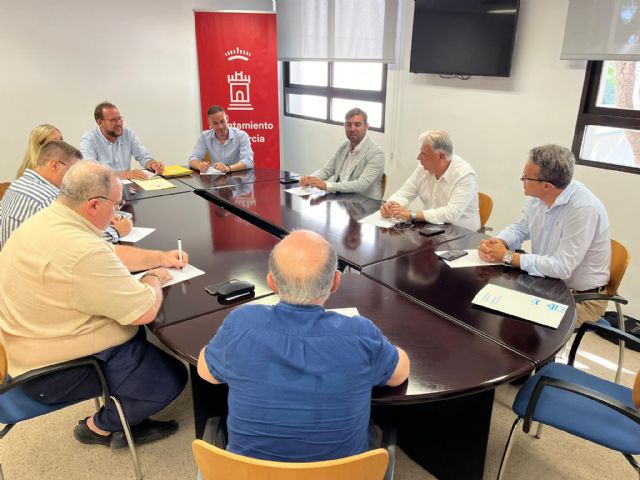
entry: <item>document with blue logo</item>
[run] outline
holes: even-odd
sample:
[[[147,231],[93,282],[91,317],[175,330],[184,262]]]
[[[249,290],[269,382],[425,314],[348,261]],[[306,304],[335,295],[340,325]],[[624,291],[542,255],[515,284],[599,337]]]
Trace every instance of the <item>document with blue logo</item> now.
[[[472,301],[473,304],[501,312],[553,328],[558,327],[568,307],[567,305],[555,302],[536,296],[523,293],[496,285],[491,284],[487,284],[480,290]]]

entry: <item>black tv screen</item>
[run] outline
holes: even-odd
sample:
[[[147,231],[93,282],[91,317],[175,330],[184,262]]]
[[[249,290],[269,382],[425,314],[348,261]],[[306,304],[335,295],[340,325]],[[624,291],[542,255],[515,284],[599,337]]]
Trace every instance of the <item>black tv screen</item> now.
[[[519,8],[519,0],[416,0],[413,26],[410,71],[416,73],[452,74],[463,75],[497,76],[506,77],[510,76],[512,54]]]

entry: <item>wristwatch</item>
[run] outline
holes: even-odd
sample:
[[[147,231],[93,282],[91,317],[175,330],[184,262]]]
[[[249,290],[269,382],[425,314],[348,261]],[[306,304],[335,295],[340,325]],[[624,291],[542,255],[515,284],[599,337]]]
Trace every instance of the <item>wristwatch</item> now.
[[[417,215],[415,211],[409,211],[410,215],[410,219],[413,224],[416,221]]]
[[[505,265],[510,266],[512,265],[513,257],[515,253],[516,252],[512,250],[508,250],[505,254],[502,260],[502,263]]]

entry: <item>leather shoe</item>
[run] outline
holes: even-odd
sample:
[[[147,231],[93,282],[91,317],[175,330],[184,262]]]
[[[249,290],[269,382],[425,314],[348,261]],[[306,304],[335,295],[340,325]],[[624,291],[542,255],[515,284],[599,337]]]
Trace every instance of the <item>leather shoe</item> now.
[[[135,444],[138,445],[162,439],[174,433],[178,430],[178,424],[175,420],[161,421],[149,418],[136,425],[131,427],[132,436]],[[110,443],[110,448],[115,449],[124,448],[128,446],[124,431],[112,432]]]
[[[74,429],[73,435],[75,439],[81,443],[86,444],[96,444],[105,446],[109,447],[112,441],[112,435],[103,436],[96,433],[89,429],[86,423],[86,419],[79,421],[78,425]],[[126,446],[126,440],[125,443]]]

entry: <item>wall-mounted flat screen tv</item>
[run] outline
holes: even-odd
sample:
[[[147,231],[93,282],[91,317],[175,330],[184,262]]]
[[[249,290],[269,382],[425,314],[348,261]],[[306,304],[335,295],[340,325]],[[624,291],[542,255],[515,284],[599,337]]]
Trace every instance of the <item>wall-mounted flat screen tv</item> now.
[[[519,8],[519,0],[416,0],[413,26],[410,71],[416,73],[430,73],[448,75],[472,75],[509,77]]]

